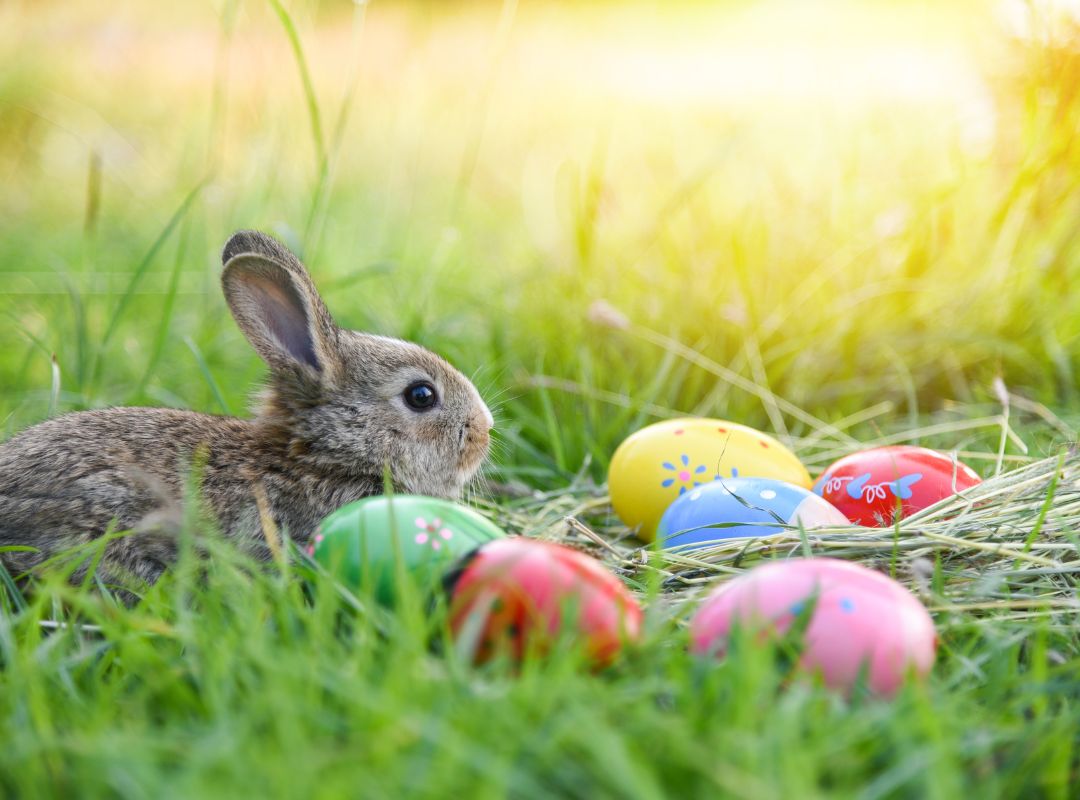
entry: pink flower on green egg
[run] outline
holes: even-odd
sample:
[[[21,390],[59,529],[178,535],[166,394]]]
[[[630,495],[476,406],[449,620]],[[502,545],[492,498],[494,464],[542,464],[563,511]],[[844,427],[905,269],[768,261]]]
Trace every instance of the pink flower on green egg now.
[[[448,528],[443,526],[442,520],[436,516],[430,523],[423,517],[417,517],[415,523],[420,532],[415,533],[414,541],[419,545],[429,544],[433,550],[440,550],[443,540],[450,540],[453,536],[453,532]]]
[[[321,543],[324,539],[324,536],[321,532],[317,532],[312,543],[308,546],[307,551],[308,555],[313,556],[317,545]]]

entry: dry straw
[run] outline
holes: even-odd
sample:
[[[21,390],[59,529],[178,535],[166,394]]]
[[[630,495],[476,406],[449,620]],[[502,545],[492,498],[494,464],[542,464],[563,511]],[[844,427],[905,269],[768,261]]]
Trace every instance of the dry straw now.
[[[1076,579],[1080,572],[1080,451],[1074,448],[1005,472],[887,528],[790,529],[774,536],[720,540],[713,546],[682,554],[643,546],[613,514],[603,488],[584,483],[559,492],[541,493],[490,509],[511,529],[588,550],[631,580],[646,586],[652,580],[674,599],[695,599],[703,589],[766,560],[814,555],[852,560],[889,573],[916,592],[932,610],[962,614],[1003,615],[1019,619],[1044,614],[1058,624],[1071,625],[1077,621]]]

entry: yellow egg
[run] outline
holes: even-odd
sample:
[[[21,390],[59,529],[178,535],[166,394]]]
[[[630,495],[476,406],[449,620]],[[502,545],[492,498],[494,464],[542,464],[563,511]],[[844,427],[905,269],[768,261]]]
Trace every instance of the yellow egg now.
[[[794,454],[774,438],[746,426],[722,420],[702,418],[680,418],[653,424],[631,435],[616,450],[609,467],[609,489],[612,504],[617,515],[645,541],[653,541],[658,522],[666,509],[677,497],[696,486],[724,477],[759,477],[776,479],[807,488],[812,485],[810,475]]]

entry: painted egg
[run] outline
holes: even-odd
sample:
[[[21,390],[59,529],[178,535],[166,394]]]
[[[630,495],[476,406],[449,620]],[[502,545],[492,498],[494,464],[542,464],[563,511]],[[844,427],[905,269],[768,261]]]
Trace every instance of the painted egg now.
[[[451,588],[450,625],[458,646],[479,662],[504,652],[519,661],[528,653],[544,654],[561,636],[571,636],[582,645],[585,655],[596,667],[611,663],[627,641],[635,640],[641,632],[642,610],[623,583],[593,558],[558,544],[522,538],[511,538],[489,543],[472,555]]]
[[[609,487],[612,504],[617,516],[644,541],[653,541],[661,515],[676,498],[694,489],[722,477],[767,477],[810,488],[811,480],[809,474],[793,453],[775,439],[749,427],[721,420],[701,418],[685,418],[665,421],[647,427],[631,435],[617,448],[609,467]]]
[[[827,501],[807,489],[781,481],[765,478],[724,478],[695,488],[677,498],[665,512],[659,524],[657,536],[666,548],[698,549],[722,539],[769,536],[785,531],[784,524],[807,528],[845,526],[850,524],[846,517]]]
[[[852,689],[864,674],[869,688],[877,694],[892,695],[909,675],[926,676],[934,662],[936,643],[935,627],[925,607],[902,585],[883,574],[859,565],[827,557],[776,562],[760,566],[716,589],[704,601],[691,622],[692,649],[696,654],[721,655],[733,623],[782,635],[800,614],[809,613],[799,668],[821,675],[826,685],[840,690]]]
[[[887,527],[894,522],[898,511],[903,518],[958,492],[968,489],[980,483],[981,479],[972,469],[942,453],[918,446],[891,446],[860,451],[841,458],[828,467],[814,485],[814,491],[842,511],[851,522],[867,526]]]
[[[315,560],[352,588],[363,589],[368,587],[381,602],[392,604],[395,598],[395,576],[397,572],[397,558],[420,590],[431,591],[454,561],[485,543],[506,536],[497,526],[473,510],[446,500],[423,496],[396,495],[370,497],[346,505],[326,517],[319,526],[307,551]]]

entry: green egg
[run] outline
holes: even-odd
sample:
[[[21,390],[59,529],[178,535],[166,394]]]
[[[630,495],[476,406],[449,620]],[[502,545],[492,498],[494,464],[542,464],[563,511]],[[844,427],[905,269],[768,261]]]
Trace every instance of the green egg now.
[[[370,497],[346,505],[326,517],[320,524],[307,551],[320,564],[351,588],[361,590],[368,587],[380,602],[390,605],[396,600],[395,581],[402,568],[420,591],[431,592],[454,562],[486,542],[505,537],[505,533],[479,513],[454,502],[425,496],[395,495]]]

